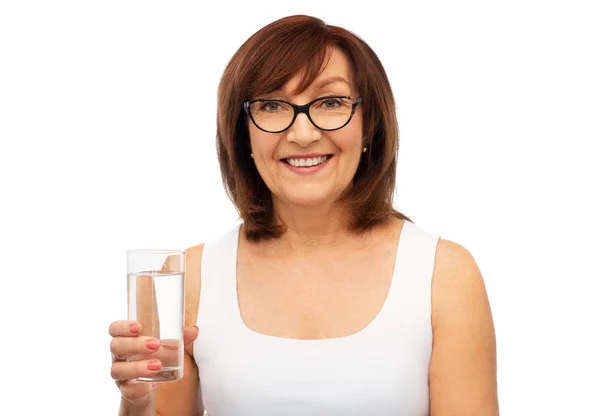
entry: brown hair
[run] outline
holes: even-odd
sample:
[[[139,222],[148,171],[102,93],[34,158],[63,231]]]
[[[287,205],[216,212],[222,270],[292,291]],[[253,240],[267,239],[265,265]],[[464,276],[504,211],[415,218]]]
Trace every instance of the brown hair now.
[[[351,185],[339,200],[352,214],[351,230],[361,232],[393,217],[413,221],[392,207],[395,182],[398,146],[398,126],[393,95],[384,68],[375,53],[362,39],[345,29],[329,25],[315,17],[299,15],[283,18],[267,25],[254,34],[239,48],[226,67],[218,89],[217,134],[217,148],[223,182],[228,195],[236,207],[244,223],[248,240],[279,237],[286,229],[274,224],[271,194],[251,159],[247,117],[243,107],[243,101],[280,88],[302,70],[302,78],[293,95],[303,92],[321,73],[328,58],[328,47],[336,47],[344,52],[352,64],[356,88],[363,101],[363,135],[368,150],[361,159]]]

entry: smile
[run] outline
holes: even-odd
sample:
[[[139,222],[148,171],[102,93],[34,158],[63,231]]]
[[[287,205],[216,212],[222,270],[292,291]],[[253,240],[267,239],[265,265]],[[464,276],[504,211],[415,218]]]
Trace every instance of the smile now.
[[[292,166],[299,167],[309,167],[321,164],[326,162],[332,155],[326,155],[322,156],[309,158],[294,158],[282,159],[287,163]]]
[[[303,175],[315,173],[325,168],[333,157],[333,155],[322,155],[322,156],[303,158],[289,158],[281,159],[281,162],[289,169],[293,172],[299,174]]]

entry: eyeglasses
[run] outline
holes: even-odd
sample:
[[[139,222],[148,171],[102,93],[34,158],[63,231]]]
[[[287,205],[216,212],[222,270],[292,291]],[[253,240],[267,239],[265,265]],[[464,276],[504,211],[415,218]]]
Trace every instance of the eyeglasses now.
[[[362,102],[362,97],[336,96],[328,96],[318,98],[304,105],[296,105],[282,99],[260,99],[243,102],[244,109],[250,117],[255,126],[261,130],[270,133],[280,133],[288,129],[294,122],[298,114],[304,113],[315,127],[321,130],[330,131],[341,129],[349,123],[356,110],[357,105]]]

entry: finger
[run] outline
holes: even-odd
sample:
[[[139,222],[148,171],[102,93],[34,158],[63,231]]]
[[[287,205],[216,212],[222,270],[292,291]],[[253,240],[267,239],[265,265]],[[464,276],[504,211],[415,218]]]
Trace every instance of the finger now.
[[[187,345],[195,341],[198,336],[199,332],[198,327],[194,326],[190,327],[185,327],[183,331],[184,346],[185,345]]]
[[[121,320],[112,322],[109,328],[109,334],[113,337],[121,336],[122,337],[134,337],[139,335],[142,329],[142,325],[138,321],[130,320]]]
[[[134,404],[141,404],[148,400],[148,396],[152,388],[152,387],[149,383],[143,382],[127,381],[119,385],[119,389],[123,397],[130,402]]]
[[[122,357],[131,356],[137,354],[150,354],[157,351],[159,349],[160,343],[156,338],[144,336],[140,336],[138,337],[117,337],[113,338],[110,344],[110,352],[116,357]]]
[[[147,353],[135,355],[130,357],[130,361],[147,360],[153,359],[158,360],[165,366],[171,367],[172,366],[178,366],[180,356],[179,351],[182,346],[182,341],[175,339],[162,339],[160,342],[160,347],[155,351],[150,354]]]
[[[130,380],[142,377],[149,377],[154,375],[160,371],[162,367],[162,363],[159,360],[154,359],[150,360],[145,360],[130,362],[114,362],[111,368],[111,376],[115,381],[124,380]]]

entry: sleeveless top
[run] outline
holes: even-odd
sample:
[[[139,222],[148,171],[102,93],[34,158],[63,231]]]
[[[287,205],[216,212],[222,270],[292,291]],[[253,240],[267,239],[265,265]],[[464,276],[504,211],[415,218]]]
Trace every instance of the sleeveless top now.
[[[201,393],[208,416],[367,415],[388,416],[395,415],[418,416],[429,415],[429,367],[432,348],[431,307],[431,286],[438,236],[423,230],[408,221],[404,221],[398,244],[393,276],[385,302],[373,321],[357,333],[337,338],[306,340],[282,338],[258,333],[248,328],[242,320],[237,300],[236,263],[240,225],[204,246],[201,270],[201,291],[197,323],[199,335],[193,346],[194,358],[199,369]]]

